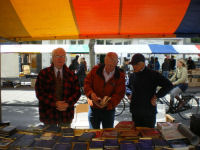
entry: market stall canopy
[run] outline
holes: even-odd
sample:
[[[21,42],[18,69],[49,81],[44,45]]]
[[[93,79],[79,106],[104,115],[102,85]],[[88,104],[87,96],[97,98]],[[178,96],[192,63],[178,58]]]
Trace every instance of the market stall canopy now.
[[[135,53],[152,54],[200,54],[200,45],[162,45],[154,44],[151,44],[147,45],[95,45],[94,49],[96,54],[105,54],[109,52],[115,52],[119,54]]]
[[[200,45],[168,45],[146,44],[144,45],[96,45],[94,46],[94,50],[96,54],[105,54],[109,52],[115,52],[119,54],[123,53],[125,54],[130,53],[134,53],[153,54],[200,54]],[[25,52],[32,53],[36,52],[43,53],[51,53],[53,49],[60,47],[65,49],[67,53],[89,53],[89,49],[88,45],[52,45],[32,44],[20,44],[16,45],[12,44],[13,45],[0,45],[0,48],[2,53]]]
[[[27,41],[57,39],[105,38],[127,38],[150,37],[167,37],[200,36],[200,0],[122,0],[49,0],[0,0],[0,40]]]

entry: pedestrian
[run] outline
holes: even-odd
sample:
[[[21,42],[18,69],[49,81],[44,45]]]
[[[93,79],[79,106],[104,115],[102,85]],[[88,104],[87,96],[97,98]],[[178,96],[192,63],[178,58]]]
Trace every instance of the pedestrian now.
[[[134,67],[134,73],[130,75],[129,84],[128,86],[132,91],[130,109],[131,114],[132,112],[132,119],[134,122],[136,127],[145,127],[154,128],[155,126],[157,109],[156,106],[156,99],[164,96],[171,90],[172,86],[171,82],[163,76],[158,72],[150,69],[145,66],[145,58],[142,54],[138,53],[132,57],[130,64]],[[157,86],[162,87],[158,90],[157,91]]]
[[[71,65],[70,63],[69,69],[76,73],[79,65],[78,61],[79,55],[75,55],[77,56],[73,59]]]
[[[81,90],[82,95],[84,92],[83,88],[84,84],[84,80],[86,76],[86,73],[84,61],[83,57],[79,57],[78,61],[79,65],[78,66],[76,75],[78,76],[79,83]]]
[[[163,63],[162,66],[162,75],[168,79],[168,77],[170,69],[169,59],[167,58],[165,58]]]
[[[80,96],[80,89],[77,76],[65,65],[66,57],[66,53],[64,49],[62,48],[57,48],[52,51],[52,63],[50,67],[45,68],[40,71],[36,81],[35,87],[36,95],[39,101],[39,113],[40,121],[47,125],[63,126],[70,127],[71,125],[72,120],[74,116],[74,104],[76,103]]]
[[[99,129],[102,122],[102,128],[113,128],[114,123],[115,111],[115,107],[118,105],[125,94],[125,75],[123,71],[123,70],[118,67],[117,66],[118,61],[118,57],[116,53],[112,52],[110,52],[105,56],[104,63],[106,64],[100,64],[96,66],[93,67],[93,68],[86,77],[85,79],[84,86],[85,94],[87,97],[89,106],[89,110],[88,115],[89,125],[91,129]]]
[[[181,107],[183,105],[183,101],[179,98],[180,93],[184,92],[188,87],[188,73],[186,64],[184,60],[183,59],[179,59],[177,62],[177,68],[174,75],[170,78],[170,80],[174,86],[175,87],[171,90],[170,95],[170,107],[168,111],[167,112],[169,113],[173,111],[171,108],[172,107],[173,107],[174,102],[174,98],[176,98],[179,102],[179,106],[177,107]]]
[[[195,64],[191,57],[189,57],[187,61],[187,64],[188,70],[191,70],[196,68]]]
[[[122,69],[125,71],[123,72],[128,74],[130,70],[129,65],[129,59],[125,58],[124,57],[124,61],[122,67],[121,65],[121,69]]]

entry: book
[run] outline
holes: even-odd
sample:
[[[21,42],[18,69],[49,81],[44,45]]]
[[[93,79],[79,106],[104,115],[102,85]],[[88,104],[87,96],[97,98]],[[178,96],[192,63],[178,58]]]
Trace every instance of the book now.
[[[8,125],[10,126],[6,126],[0,129],[0,136],[5,137],[11,136],[12,135],[17,132],[16,127],[14,126]]]
[[[89,150],[103,150],[104,145],[104,141],[91,141],[90,145],[89,146]]]
[[[141,129],[140,132],[142,136],[143,137],[147,137],[156,138],[160,138],[161,136],[161,134],[157,129],[151,128],[147,129]]]
[[[74,130],[71,128],[62,128],[61,131],[62,135],[65,136],[74,136]]]
[[[177,128],[179,123],[163,122],[157,122],[157,129],[162,130],[174,128]]]
[[[139,149],[149,150],[153,150],[153,148],[152,139],[139,139],[138,145]]]
[[[88,141],[88,142],[92,140],[92,137],[93,139],[96,135],[96,133],[94,132],[86,132],[84,133],[80,136],[78,140],[82,141],[86,141],[84,142]]]
[[[169,148],[169,145],[167,141],[162,139],[152,139],[152,143],[155,150],[159,150],[163,148]]]
[[[31,147],[38,148],[51,148],[55,145],[56,141],[54,140],[45,140],[35,139],[33,145],[32,143]]]
[[[119,146],[118,140],[116,139],[105,139],[104,142],[104,148],[118,148]]]
[[[87,150],[87,146],[88,148],[87,143],[75,143],[73,149],[74,150]]]
[[[127,138],[125,139],[131,138],[138,139],[139,137],[139,131],[133,130],[123,130],[119,132],[119,136],[122,138]]]
[[[66,144],[62,143],[59,143],[55,144],[52,150],[71,150],[72,146],[72,144],[70,143],[64,143]]]
[[[135,126],[133,121],[122,121],[118,123],[115,127],[117,129],[127,129],[125,130],[129,129],[133,129],[131,130],[135,129]]]
[[[120,146],[120,150],[137,150],[137,148],[135,144],[131,143],[121,143]]]
[[[60,140],[59,138],[57,142],[60,143],[72,143],[72,142],[74,138],[75,137],[61,137]]]
[[[188,141],[184,139],[178,139],[176,140],[172,140],[168,141],[169,144],[171,148],[173,148],[175,150],[189,150],[189,141]]]
[[[1,138],[0,136],[0,149],[7,149],[9,146],[13,141],[12,139],[8,138]]]
[[[118,136],[118,132],[115,130],[104,130],[102,134],[102,138],[117,138]]]

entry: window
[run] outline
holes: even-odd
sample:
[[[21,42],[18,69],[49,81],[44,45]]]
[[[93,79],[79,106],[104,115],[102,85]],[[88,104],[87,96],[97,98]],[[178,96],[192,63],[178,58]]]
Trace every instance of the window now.
[[[112,40],[106,40],[106,45],[113,45]]]
[[[116,42],[115,45],[122,45],[122,42]]]
[[[97,40],[97,45],[103,45],[104,44],[104,40]]]
[[[169,45],[171,43],[168,41],[164,41],[164,45]]]
[[[172,45],[177,45],[177,42],[172,42]]]
[[[131,43],[131,41],[124,41],[124,45],[130,45]]]
[[[70,41],[71,45],[76,45],[76,40],[72,40]]]
[[[81,45],[85,44],[84,43],[84,40],[78,40],[78,44]]]
[[[63,40],[57,40],[58,45],[59,44],[63,44]]]

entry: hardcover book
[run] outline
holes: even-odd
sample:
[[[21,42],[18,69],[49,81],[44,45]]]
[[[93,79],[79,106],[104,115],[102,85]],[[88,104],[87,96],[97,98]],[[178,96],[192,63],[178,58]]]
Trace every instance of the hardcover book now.
[[[56,143],[55,140],[36,140],[38,139],[34,140],[34,142],[31,146],[31,147],[38,148],[52,148],[55,144]]]
[[[45,132],[60,132],[61,131],[61,127],[58,127],[54,125],[52,125],[48,126],[45,130]]]
[[[103,150],[104,142],[105,141],[93,141],[90,143],[89,150]]]
[[[94,138],[96,135],[96,133],[94,132],[86,132],[82,134],[79,138],[80,141],[91,141],[93,137]]]
[[[70,143],[63,144],[59,143],[60,144],[55,144],[52,150],[71,150],[72,144]]]
[[[133,130],[123,130],[119,132],[119,136],[123,138],[125,138],[132,137],[133,139],[133,137],[138,138],[139,138],[139,131]]]
[[[152,128],[148,129],[144,129],[140,130],[140,132],[142,136],[143,137],[147,137],[156,138],[160,138],[161,136],[160,132],[156,129]]]
[[[118,140],[116,139],[105,139],[104,142],[104,148],[118,148],[119,146]]]
[[[102,134],[102,138],[117,138],[118,136],[118,132],[115,130],[104,130]]]
[[[120,146],[120,150],[137,150],[137,148],[135,144],[131,143],[121,143]]]
[[[63,136],[74,136],[74,130],[71,128],[62,128],[62,130],[61,131]]]
[[[57,142],[60,143],[72,143],[74,138],[75,137],[61,137],[60,140],[59,138]]]
[[[73,149],[74,150],[87,150],[87,143],[75,143]]]
[[[133,121],[122,121],[118,123],[115,127],[117,129],[135,129],[135,126]]]

